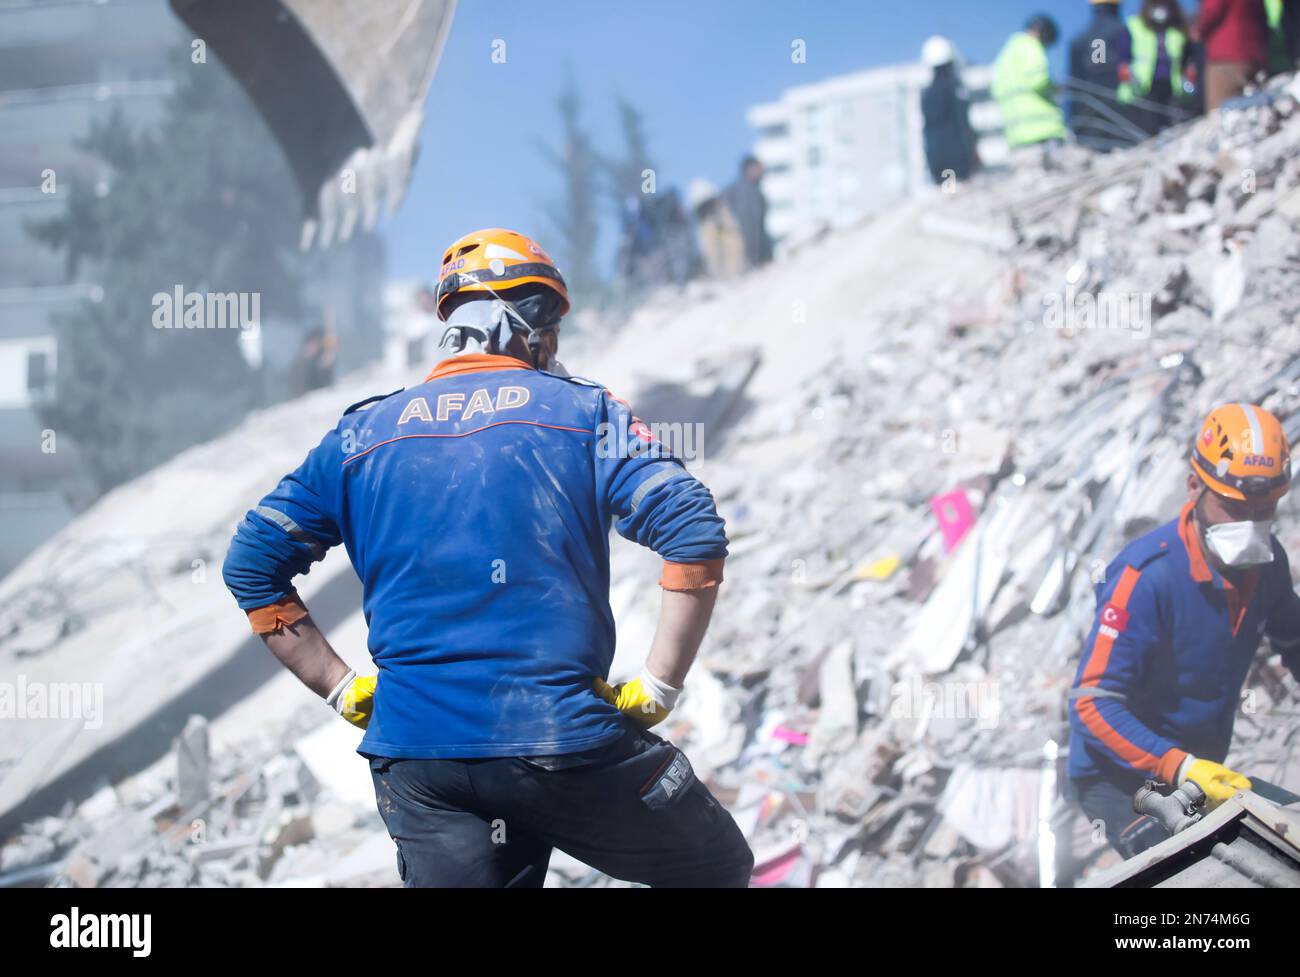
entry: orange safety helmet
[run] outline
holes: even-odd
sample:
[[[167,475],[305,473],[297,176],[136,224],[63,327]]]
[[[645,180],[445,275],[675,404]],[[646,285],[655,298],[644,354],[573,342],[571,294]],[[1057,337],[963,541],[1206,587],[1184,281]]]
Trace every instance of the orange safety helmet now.
[[[1237,500],[1257,499],[1278,500],[1288,491],[1292,478],[1290,451],[1287,437],[1280,421],[1269,411],[1253,404],[1233,403],[1218,407],[1207,417],[1192,449],[1190,459],[1192,467],[1209,489],[1222,496]]]
[[[566,284],[555,263],[539,245],[524,235],[504,228],[488,228],[469,233],[452,244],[443,255],[436,292],[437,317],[445,322],[447,317],[446,304],[453,295],[468,292],[483,292],[489,295],[528,283],[539,283],[548,287],[560,297],[563,305],[558,315],[563,316],[570,308]]]

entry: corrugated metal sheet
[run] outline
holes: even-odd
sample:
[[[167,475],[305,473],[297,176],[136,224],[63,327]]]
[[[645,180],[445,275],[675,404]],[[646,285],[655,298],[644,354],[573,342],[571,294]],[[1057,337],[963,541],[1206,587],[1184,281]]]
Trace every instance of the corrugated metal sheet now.
[[[1188,888],[1300,888],[1300,805],[1279,806],[1254,793],[1245,790],[1215,809],[1194,825],[1103,874],[1083,883],[1087,888],[1144,888],[1165,887]]]

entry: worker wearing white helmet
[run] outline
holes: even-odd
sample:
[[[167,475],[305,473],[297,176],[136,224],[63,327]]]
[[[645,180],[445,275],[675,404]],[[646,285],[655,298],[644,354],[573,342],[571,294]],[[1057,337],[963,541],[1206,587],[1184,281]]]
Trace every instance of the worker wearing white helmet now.
[[[969,96],[962,84],[957,69],[958,55],[950,41],[940,36],[932,36],[922,47],[922,61],[933,70],[933,79],[920,95],[924,128],[923,135],[927,161],[933,182],[946,187],[970,177],[979,164],[975,135],[969,121]]]
[[[925,65],[931,68],[935,68],[952,63],[956,60],[956,52],[952,44],[947,38],[935,35],[927,39],[922,48],[922,60]]]

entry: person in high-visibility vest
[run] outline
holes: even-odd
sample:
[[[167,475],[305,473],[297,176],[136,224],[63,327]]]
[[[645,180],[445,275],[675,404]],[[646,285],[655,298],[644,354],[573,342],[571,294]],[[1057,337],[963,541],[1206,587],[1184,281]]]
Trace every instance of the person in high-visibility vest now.
[[[1297,59],[1297,42],[1300,38],[1300,4],[1294,0],[1264,0],[1269,29],[1268,52],[1268,71],[1270,76],[1295,70]]]
[[[1128,18],[1127,25],[1131,41],[1131,61],[1127,70],[1128,80],[1120,88],[1121,100],[1139,105],[1135,116],[1146,132],[1152,135],[1188,115],[1182,104],[1185,94],[1185,74],[1195,77],[1195,67],[1186,63],[1188,37],[1184,15],[1177,0],[1145,0],[1139,13]]]
[[[1058,39],[1059,31],[1054,20],[1047,15],[1038,15],[1030,19],[1024,30],[1013,34],[995,60],[991,91],[1001,110],[1005,137],[1015,162],[1032,154],[1046,164],[1049,160],[1048,149],[1065,141],[1066,133],[1063,113],[1056,100],[1046,52]]]

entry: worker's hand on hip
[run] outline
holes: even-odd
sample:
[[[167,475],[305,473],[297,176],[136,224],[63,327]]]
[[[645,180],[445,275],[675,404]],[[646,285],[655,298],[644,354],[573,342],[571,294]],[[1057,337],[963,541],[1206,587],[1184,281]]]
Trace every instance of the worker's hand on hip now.
[[[327,698],[326,702],[347,721],[363,729],[367,728],[373,708],[377,679],[376,675],[357,676],[355,671],[350,671]]]
[[[669,714],[681,690],[673,688],[657,680],[644,669],[639,677],[613,687],[599,677],[594,680],[593,687],[600,696],[643,728],[647,729],[663,721]]]
[[[1245,776],[1221,764],[1209,760],[1193,758],[1188,765],[1180,783],[1191,781],[1195,783],[1205,792],[1207,809],[1212,809],[1235,795],[1238,791],[1252,789],[1251,781]]]

